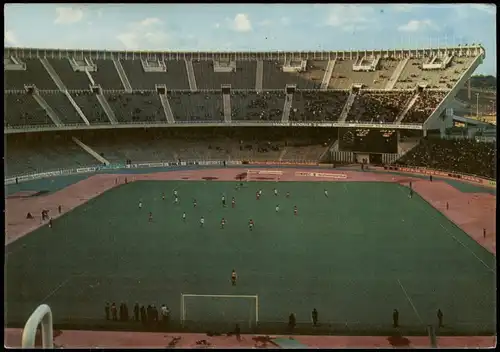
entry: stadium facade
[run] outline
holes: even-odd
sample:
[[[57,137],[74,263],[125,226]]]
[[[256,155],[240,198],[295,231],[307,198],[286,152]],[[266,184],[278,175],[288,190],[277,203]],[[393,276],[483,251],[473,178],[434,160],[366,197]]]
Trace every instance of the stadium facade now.
[[[88,151],[86,141],[93,140],[99,129],[103,133],[142,128],[156,129],[155,139],[167,138],[180,140],[200,129],[231,139],[235,130],[254,130],[252,138],[264,138],[263,129],[323,130],[322,152],[312,155],[311,160],[329,157],[329,161],[348,162],[367,160],[388,164],[396,161],[417,144],[420,138],[433,131],[443,135],[446,129],[453,126],[454,112],[449,108],[457,93],[484,59],[486,51],[479,44],[444,48],[317,52],[133,52],[78,50],[4,48],[4,91],[5,107],[4,132],[7,136],[8,148],[15,154],[19,146],[27,144],[26,135],[33,146],[44,144],[55,135],[70,140],[71,147]],[[257,155],[232,155],[229,151],[218,159],[254,159]],[[108,163],[103,153],[97,149],[93,162]],[[265,160],[282,160],[284,156],[281,150],[276,156],[265,155]],[[178,159],[190,159],[181,153],[171,153]],[[282,132],[286,136],[306,132]],[[41,168],[36,165],[29,168],[30,173]],[[24,173],[16,168],[10,175]]]

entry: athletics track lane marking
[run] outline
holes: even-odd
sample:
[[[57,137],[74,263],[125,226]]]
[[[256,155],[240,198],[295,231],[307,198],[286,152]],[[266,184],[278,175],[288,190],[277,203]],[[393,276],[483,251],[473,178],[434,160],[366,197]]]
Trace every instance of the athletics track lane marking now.
[[[477,256],[471,249],[450,232],[447,228],[443,226],[435,214],[430,214],[430,217],[437,221],[441,227],[445,230],[448,235],[457,242],[464,248],[467,250],[480,262],[490,271],[494,273],[496,273],[496,271],[485,263],[482,259]],[[405,192],[403,188],[407,188],[405,186],[399,185],[398,189],[400,189],[404,194]],[[421,197],[424,201],[431,205],[433,208],[437,210],[434,206],[422,197]],[[438,210],[448,221],[452,221],[449,218]],[[458,228],[463,231],[459,226],[455,224]],[[417,204],[421,209],[421,204]],[[424,208],[424,213],[427,209]]]

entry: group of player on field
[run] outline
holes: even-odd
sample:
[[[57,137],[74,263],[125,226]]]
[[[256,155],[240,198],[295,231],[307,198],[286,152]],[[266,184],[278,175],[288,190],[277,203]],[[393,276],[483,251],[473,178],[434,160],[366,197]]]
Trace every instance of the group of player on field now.
[[[179,199],[177,190],[173,191],[174,204],[179,204]],[[256,193],[256,200],[260,200],[262,193],[262,189],[259,189]],[[251,218],[248,223],[249,229],[251,232],[254,226],[254,222]],[[236,208],[236,202],[235,197],[232,197],[231,204],[232,208]],[[225,227],[226,222],[225,218],[221,218],[221,230]],[[200,219],[200,227],[204,227],[205,221],[203,215]],[[222,205],[224,207],[226,207],[226,200],[224,194],[221,199]],[[149,222],[153,222],[153,215],[150,211],[148,216]],[[299,215],[298,214],[298,209],[295,204],[293,210],[295,216]],[[187,217],[184,211],[182,215],[182,219],[185,223]],[[193,199],[193,207],[195,208],[197,207],[197,203],[196,199]],[[276,213],[280,211],[280,207],[278,203],[275,208]],[[274,195],[278,197],[278,190],[274,187]],[[142,209],[142,200],[140,200],[138,204],[139,209]],[[328,192],[325,188],[324,193],[325,197],[328,197]],[[162,200],[166,200],[165,194],[166,193],[162,193]],[[286,192],[286,198],[290,198],[290,192]]]
[[[231,276],[231,282],[234,287],[236,285],[237,275],[235,270],[233,269]],[[174,204],[179,204],[179,199],[177,190],[173,191]],[[256,200],[259,200],[262,195],[262,189],[259,189],[256,193]],[[254,222],[251,218],[248,223],[249,229],[251,232],[254,226]],[[221,200],[222,206],[226,208],[226,199],[224,195],[222,195]],[[234,208],[236,207],[236,202],[235,197],[232,197],[231,203],[231,207]],[[221,229],[224,229],[226,222],[225,218],[221,218]],[[205,221],[203,215],[200,219],[200,227],[204,227]],[[298,209],[295,204],[293,210],[295,216],[299,215],[298,214]],[[152,212],[149,212],[149,222],[153,222],[153,217]],[[185,223],[187,217],[185,211],[182,215],[182,219]],[[279,204],[275,206],[275,211],[279,213],[280,209]],[[197,203],[196,199],[193,199],[193,207],[196,208],[197,207]],[[274,195],[278,197],[278,190],[274,187]],[[142,200],[140,200],[138,205],[139,209],[142,209]],[[328,192],[325,188],[324,192],[324,196],[328,198]],[[166,200],[165,194],[166,193],[162,193],[162,200]],[[286,192],[286,198],[290,198],[290,192]]]

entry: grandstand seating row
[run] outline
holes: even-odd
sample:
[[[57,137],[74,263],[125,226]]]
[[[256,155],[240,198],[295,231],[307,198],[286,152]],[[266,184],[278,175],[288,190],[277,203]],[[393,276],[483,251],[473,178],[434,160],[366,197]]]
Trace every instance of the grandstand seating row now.
[[[136,162],[147,162],[189,160],[303,160],[316,161],[332,142],[331,132],[324,129],[299,128],[300,130],[281,128],[205,128],[95,130],[64,132],[52,132],[6,135],[6,175],[10,176],[36,172],[88,166],[101,163],[72,140],[72,136],[77,138],[111,163],[125,163],[127,159]]]
[[[169,129],[138,129],[32,133],[28,134],[6,135],[6,175],[11,176],[35,172],[81,167],[99,164],[97,160],[85,151],[72,140],[73,135],[111,163],[125,163],[127,159],[137,162],[148,162],[190,160],[299,160],[316,161],[325,153],[336,139],[328,129],[300,128],[205,128]],[[496,167],[496,148],[494,142],[478,142],[467,139],[454,139],[424,138],[412,149],[396,162],[400,165],[425,167],[494,178]]]
[[[94,60],[97,70],[93,72],[75,72],[68,59],[47,59],[47,64],[51,66],[67,90],[82,90],[89,89],[89,85],[96,84],[107,90],[125,90],[113,60]],[[423,70],[422,65],[428,58],[410,59],[401,72],[394,88],[399,89],[413,88],[418,83],[426,83],[429,88],[450,89],[475,58],[469,57],[453,58],[448,68],[437,70]],[[145,72],[140,60],[121,60],[120,63],[133,89],[142,90],[154,90],[156,85],[164,84],[170,90],[189,90],[190,86],[185,61],[165,61],[167,72]],[[352,67],[356,60],[336,60],[331,77],[327,87],[331,89],[348,89],[355,83],[360,84],[369,89],[385,89],[389,81],[401,60],[390,58],[381,58],[375,71],[353,71]],[[193,61],[194,76],[198,89],[220,89],[222,84],[230,84],[233,89],[256,89],[257,61],[236,61],[234,72],[214,72],[214,63],[210,61]],[[262,74],[262,89],[283,89],[288,84],[296,85],[298,89],[320,89],[329,61],[309,60],[304,71],[298,72],[282,72],[283,63],[264,60]],[[58,87],[40,60],[35,58],[21,60],[26,64],[26,70],[5,70],[5,89],[23,89],[26,84],[34,84],[41,90],[54,90]]]
[[[356,97],[347,117],[347,121],[374,122],[393,122],[409,103],[415,93],[410,91],[361,91]],[[167,122],[166,111],[163,107],[158,93],[151,91],[135,91],[131,93],[105,91],[104,96],[119,122],[128,123]],[[171,91],[167,95],[174,119],[179,122],[193,122],[224,121],[223,101],[221,92],[205,91]],[[349,95],[349,91],[303,91],[297,90],[293,95],[290,114],[290,121],[337,121],[340,116]],[[282,119],[285,96],[285,91],[264,91],[260,92],[232,91],[231,96],[231,119],[238,121],[278,121]],[[19,91],[9,91],[5,93],[6,112],[4,126],[55,125],[51,118],[30,93]],[[39,91],[39,94],[52,108],[63,124],[81,124],[85,123],[64,92],[55,91]],[[422,123],[433,112],[446,93],[442,91],[423,91],[419,96],[401,122]],[[110,122],[95,93],[89,91],[71,92],[71,97],[81,110],[90,124],[106,124]]]

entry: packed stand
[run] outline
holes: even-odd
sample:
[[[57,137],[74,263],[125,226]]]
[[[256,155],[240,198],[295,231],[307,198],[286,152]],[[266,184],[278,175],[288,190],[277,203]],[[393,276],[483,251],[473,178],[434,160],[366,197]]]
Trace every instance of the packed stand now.
[[[55,125],[44,109],[37,102],[32,95],[25,93],[20,93],[16,94],[12,93],[4,93],[6,114],[4,120],[4,126],[27,126],[29,125],[33,126],[40,125]]]
[[[331,121],[333,122],[338,120],[346,103],[350,92],[342,90],[343,91],[331,91],[327,92],[315,91],[296,91],[293,97],[292,106],[290,113],[290,121]]]
[[[437,107],[444,98],[448,92],[442,91],[424,91],[419,94],[417,99],[413,105],[409,110],[403,119],[401,123],[424,123],[427,119]]]
[[[157,93],[153,91],[135,91],[130,94],[123,93],[106,95],[107,100],[118,121],[127,123],[152,122],[167,122],[166,117],[159,97]]]
[[[58,75],[61,80],[68,90],[82,90],[86,89],[88,90],[91,83],[86,73],[82,72],[74,71],[68,59],[64,58],[65,59],[48,59],[48,61]]]
[[[86,117],[90,124],[106,124],[110,123],[109,119],[106,114],[98,100],[96,94],[88,90],[84,91],[70,93],[72,97],[76,103],[80,108]]]
[[[398,165],[424,167],[432,169],[444,170],[452,172],[476,175],[488,178],[495,179],[496,158],[495,154],[496,150],[495,143],[476,142],[475,140],[467,139],[453,139],[423,138],[418,145],[397,161]]]
[[[284,103],[285,103],[285,91],[279,91],[247,92],[233,91],[231,95],[231,106],[232,110],[231,115],[232,119],[243,121],[278,121],[282,119]]]
[[[347,116],[346,122],[359,122],[390,123],[395,121],[400,113],[401,113],[411,98],[413,93],[405,91],[387,93],[377,92],[371,92],[361,91],[356,97]]]
[[[222,96],[222,92],[195,92],[181,91],[179,92],[173,91],[168,94],[169,103],[176,122],[216,122],[224,120]]]

